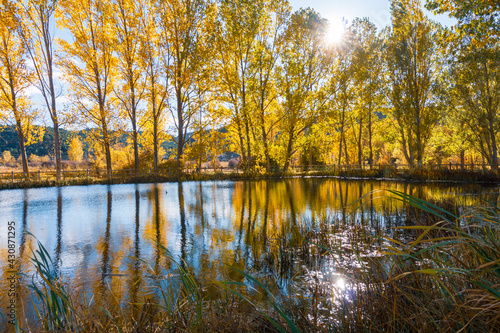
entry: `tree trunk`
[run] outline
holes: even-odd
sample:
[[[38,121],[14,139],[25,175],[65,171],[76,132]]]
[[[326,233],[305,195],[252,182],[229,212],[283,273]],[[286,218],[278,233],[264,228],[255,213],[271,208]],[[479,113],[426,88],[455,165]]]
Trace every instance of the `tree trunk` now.
[[[24,134],[22,128],[20,121],[16,122],[16,128],[17,130],[19,143],[21,160],[22,160],[23,172],[25,176],[28,176],[28,172],[29,172],[27,156],[25,146],[25,141]]]
[[[363,119],[364,118],[360,117],[359,123],[359,127],[358,146],[358,164],[361,169],[362,166],[362,129]]]
[[[111,152],[109,142],[105,144],[106,163],[109,180],[110,179],[112,178],[112,169]]]
[[[246,138],[247,152],[247,156],[248,160],[245,166],[246,171],[248,172],[250,168],[250,164],[252,163],[251,149],[250,144],[250,134],[248,117],[245,117],[245,126]]]
[[[154,117],[153,130],[153,144],[154,164],[154,172],[157,173],[158,171],[158,120],[156,116]]]
[[[57,181],[61,181],[62,167],[61,147],[60,138],[59,122],[58,119],[56,105],[56,98],[55,89],[53,81],[52,68],[52,60],[49,63],[49,83],[51,102],[51,116],[53,124],[54,130],[54,146],[55,150],[56,172],[56,177]]]
[[[368,122],[369,140],[369,156],[370,170],[372,169],[373,165],[373,154],[372,135],[372,111],[370,107],[369,114]]]
[[[284,171],[286,172],[288,169],[290,165],[290,161],[292,153],[293,145],[293,140],[294,140],[293,136],[294,128],[292,128],[289,134],[288,144],[287,145],[286,158],[284,166]]]
[[[498,167],[499,166],[498,159],[498,150],[496,142],[496,134],[494,128],[494,123],[493,119],[490,119],[489,124],[489,129],[491,140],[491,148],[492,153],[491,160],[491,167],[493,172],[497,173],[499,172]],[[490,112],[490,118],[493,118],[493,112]],[[491,97],[490,99],[490,106],[491,104]]]
[[[270,158],[268,145],[266,132],[264,124],[264,120],[262,118],[261,122],[262,142],[263,140],[264,151],[266,162],[266,171],[269,172],[270,172]]]
[[[157,173],[158,171],[158,128],[159,116],[160,118],[158,107],[156,101],[157,97],[156,92],[156,82],[154,74],[153,64],[151,60],[149,67],[150,75],[151,103],[152,107],[153,125],[153,162],[154,172]]]
[[[341,165],[342,159],[342,152],[343,136],[343,129],[341,129],[341,135],[339,145],[338,163],[339,167]]]
[[[401,127],[402,141],[402,148],[404,156],[406,160],[410,167],[413,167],[413,160],[411,154],[411,149],[408,146],[406,139],[406,138],[403,127],[402,129]],[[407,151],[410,149],[410,153]]]
[[[103,120],[103,125],[102,123],[103,129],[103,141],[105,153],[106,161],[106,167],[108,174],[108,178],[111,179],[112,177],[112,161],[110,143],[108,131],[107,129],[107,125],[106,125]]]
[[[54,128],[54,145],[55,151],[56,171],[56,176],[57,182],[61,180],[62,169],[62,165],[60,137],[59,125],[57,119],[53,122]]]
[[[183,107],[181,90],[182,89],[178,88],[176,89],[177,107],[178,126],[177,153],[177,164],[179,169],[181,169],[182,158],[184,145],[184,128]]]
[[[264,98],[265,93],[263,91],[261,95],[261,100],[259,104],[260,108],[260,120],[261,124],[262,140],[264,148],[264,152],[266,161],[266,172],[270,172],[270,158],[268,145],[267,136],[265,125],[265,119],[264,114],[265,110],[264,103]]]
[[[137,177],[139,170],[139,155],[138,138],[138,134],[136,122],[134,122],[132,123],[133,127],[133,136],[134,156],[134,162],[135,174]],[[156,174],[156,169],[155,172]]]
[[[345,155],[346,165],[349,165],[349,159],[347,145],[347,141],[345,137],[344,138],[344,146],[345,152],[344,150]]]
[[[239,116],[237,113],[236,118],[236,122],[238,137],[240,142],[240,146],[242,158],[242,161],[247,161],[246,153],[245,151],[244,140],[242,130],[241,121]]]
[[[135,173],[136,177],[138,175],[139,165],[139,153],[138,140],[137,119],[137,115],[136,104],[135,93],[134,88],[132,83],[130,84],[132,85],[131,92],[131,106],[132,110],[131,111],[130,118],[132,126],[132,134],[134,154],[134,165]]]
[[[312,171],[313,163],[313,151],[312,144],[310,144],[309,147],[309,156],[308,167],[309,171]]]
[[[462,150],[460,152],[460,158],[461,170],[464,170],[465,168],[465,152],[466,151]]]

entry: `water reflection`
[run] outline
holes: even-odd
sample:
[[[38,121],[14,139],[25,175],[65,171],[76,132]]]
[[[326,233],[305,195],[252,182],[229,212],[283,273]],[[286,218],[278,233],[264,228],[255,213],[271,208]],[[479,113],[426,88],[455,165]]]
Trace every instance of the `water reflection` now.
[[[401,203],[388,198],[387,193],[374,191],[384,189],[392,189],[443,203],[450,201],[467,206],[477,202],[479,192],[484,199],[498,203],[499,189],[390,183],[386,182],[346,181],[322,178],[308,178],[270,181],[236,182],[185,182],[158,184],[91,186],[0,191],[1,225],[6,225],[7,221],[16,221],[16,241],[19,247],[19,266],[21,271],[31,275],[32,269],[29,260],[34,240],[23,231],[31,231],[51,253],[55,272],[72,281],[74,292],[80,295],[85,291],[87,299],[94,295],[96,301],[128,308],[133,317],[139,309],[134,305],[156,296],[145,262],[151,266],[155,274],[170,274],[170,261],[163,256],[162,246],[195,270],[196,274],[213,279],[224,276],[237,280],[243,279],[222,264],[227,263],[242,269],[255,269],[278,280],[282,288],[305,267],[327,267],[331,272],[334,285],[339,289],[348,289],[349,282],[339,276],[334,264],[321,262],[318,258],[307,255],[309,250],[302,240],[304,230],[322,231],[326,226],[335,231],[331,236],[338,240],[339,246],[345,246],[348,239],[345,233],[348,229],[350,239],[356,239],[359,230],[351,228],[353,223],[365,226],[372,235],[391,231],[393,227],[408,224],[408,215],[415,214]],[[0,263],[3,277],[7,275],[7,232],[0,232]],[[23,279],[19,296],[25,304],[30,299],[26,286],[30,279]],[[7,299],[5,283],[3,278],[0,292],[0,301]],[[366,204],[360,205],[360,197]]]
[[[187,252],[186,245],[187,247],[186,222],[186,216],[184,198],[183,184],[182,182],[178,182],[178,191],[179,205],[180,227],[181,238],[180,243],[180,247],[181,257],[183,260],[184,263],[187,257]]]
[[[98,248],[102,248],[101,284],[101,288],[105,289],[105,280],[108,275],[111,271],[110,262],[109,264],[110,258],[110,250],[111,228],[112,201],[112,193],[109,185],[108,187],[107,196],[107,200],[106,223],[106,228],[104,238],[100,239]]]
[[[57,239],[56,243],[54,260],[55,276],[60,275],[60,265],[62,246],[62,212],[63,208],[62,189],[57,187]]]

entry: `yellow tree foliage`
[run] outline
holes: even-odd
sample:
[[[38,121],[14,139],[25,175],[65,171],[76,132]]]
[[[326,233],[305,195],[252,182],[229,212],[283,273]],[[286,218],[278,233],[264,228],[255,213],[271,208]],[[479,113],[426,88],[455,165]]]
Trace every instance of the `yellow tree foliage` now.
[[[109,0],[62,0],[57,15],[58,23],[61,28],[66,29],[73,35],[73,41],[69,42],[65,40],[57,39],[63,52],[60,62],[71,92],[74,113],[78,115],[80,124],[84,126],[93,125],[97,130],[91,131],[104,152],[108,173],[111,177],[112,167],[111,147],[113,130],[117,129],[121,121],[112,105],[111,96],[115,85],[116,75],[116,58],[114,53],[116,49],[116,38],[112,23],[113,9]]]
[[[68,150],[68,156],[70,161],[82,162],[84,153],[83,149],[83,145],[79,139],[78,137],[75,137],[71,139]]]
[[[436,56],[436,41],[435,34],[437,29],[430,20],[425,17],[419,0],[392,1],[392,29],[389,34],[387,43],[386,58],[389,81],[388,94],[393,111],[394,123],[399,133],[399,139],[403,153],[408,164],[412,166],[422,166],[424,159],[424,153],[434,127],[440,118],[439,106],[434,94],[433,89],[439,68]]]
[[[30,99],[27,95],[27,88],[31,86],[32,73],[26,64],[27,46],[24,36],[28,35],[28,31],[24,23],[25,21],[23,9],[18,2],[3,0],[0,4],[0,121],[9,124],[14,124],[17,130],[20,148],[20,156],[25,174],[29,172],[28,165],[28,160],[25,146],[26,146],[36,141],[43,136],[43,130],[36,132],[33,131],[33,124],[38,112],[32,108]]]
[[[3,161],[6,162],[11,162],[13,158],[10,151],[3,151],[2,156]]]
[[[136,175],[139,168],[139,150],[138,139],[140,128],[140,123],[143,113],[140,104],[144,97],[144,82],[143,69],[139,60],[140,54],[140,46],[141,36],[147,33],[142,24],[141,18],[144,17],[145,1],[141,0],[116,0],[113,4],[113,11],[115,14],[113,18],[114,29],[117,39],[116,48],[118,63],[118,71],[121,84],[115,90],[115,94],[118,106],[123,113],[122,118],[128,118],[130,123],[134,154],[134,163]]]
[[[58,113],[56,100],[58,96],[56,84],[54,38],[52,30],[52,26],[54,22],[54,15],[57,4],[57,0],[29,0],[25,2],[26,23],[31,31],[31,36],[24,35],[25,40],[28,44],[28,53],[33,65],[35,77],[35,84],[42,95],[43,99],[53,125],[55,158],[56,162],[56,175],[58,181],[61,177],[61,148],[59,128],[60,124],[60,118]]]

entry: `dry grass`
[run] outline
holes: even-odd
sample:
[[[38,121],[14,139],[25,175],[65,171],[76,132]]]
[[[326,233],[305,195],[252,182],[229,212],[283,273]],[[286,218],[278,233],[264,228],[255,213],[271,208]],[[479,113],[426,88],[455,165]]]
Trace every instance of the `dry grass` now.
[[[500,208],[491,205],[471,210],[466,216],[457,216],[432,204],[399,192],[391,192],[397,200],[401,200],[428,215],[424,222],[393,229],[377,237],[380,231],[352,220],[350,225],[326,222],[312,227],[305,222],[299,227],[285,231],[267,242],[268,248],[252,274],[230,266],[232,273],[225,281],[208,281],[194,275],[193,270],[179,258],[175,258],[162,246],[163,257],[171,263],[171,271],[165,276],[159,275],[150,267],[148,276],[156,282],[160,296],[138,304],[129,304],[135,311],[125,311],[123,306],[112,305],[112,297],[75,302],[82,295],[73,295],[71,289],[52,273],[50,257],[42,249],[34,257],[33,262],[44,282],[35,286],[41,304],[39,326],[22,328],[27,332],[71,331],[90,332],[368,332],[488,332],[500,327]],[[326,274],[330,268],[335,268],[335,277],[342,277],[344,283],[339,285],[340,280]],[[303,268],[293,270],[298,257]],[[279,283],[286,280],[288,285],[285,293]],[[399,238],[402,233],[412,236]],[[271,246],[279,251],[271,251]]]

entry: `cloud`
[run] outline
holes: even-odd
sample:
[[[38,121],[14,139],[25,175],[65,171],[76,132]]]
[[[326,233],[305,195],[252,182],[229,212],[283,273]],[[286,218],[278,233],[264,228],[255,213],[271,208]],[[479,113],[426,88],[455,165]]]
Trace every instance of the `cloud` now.
[[[35,97],[40,97],[42,95],[40,91],[36,86],[32,85],[31,85],[27,88],[26,88],[25,92],[27,96],[32,98]]]

